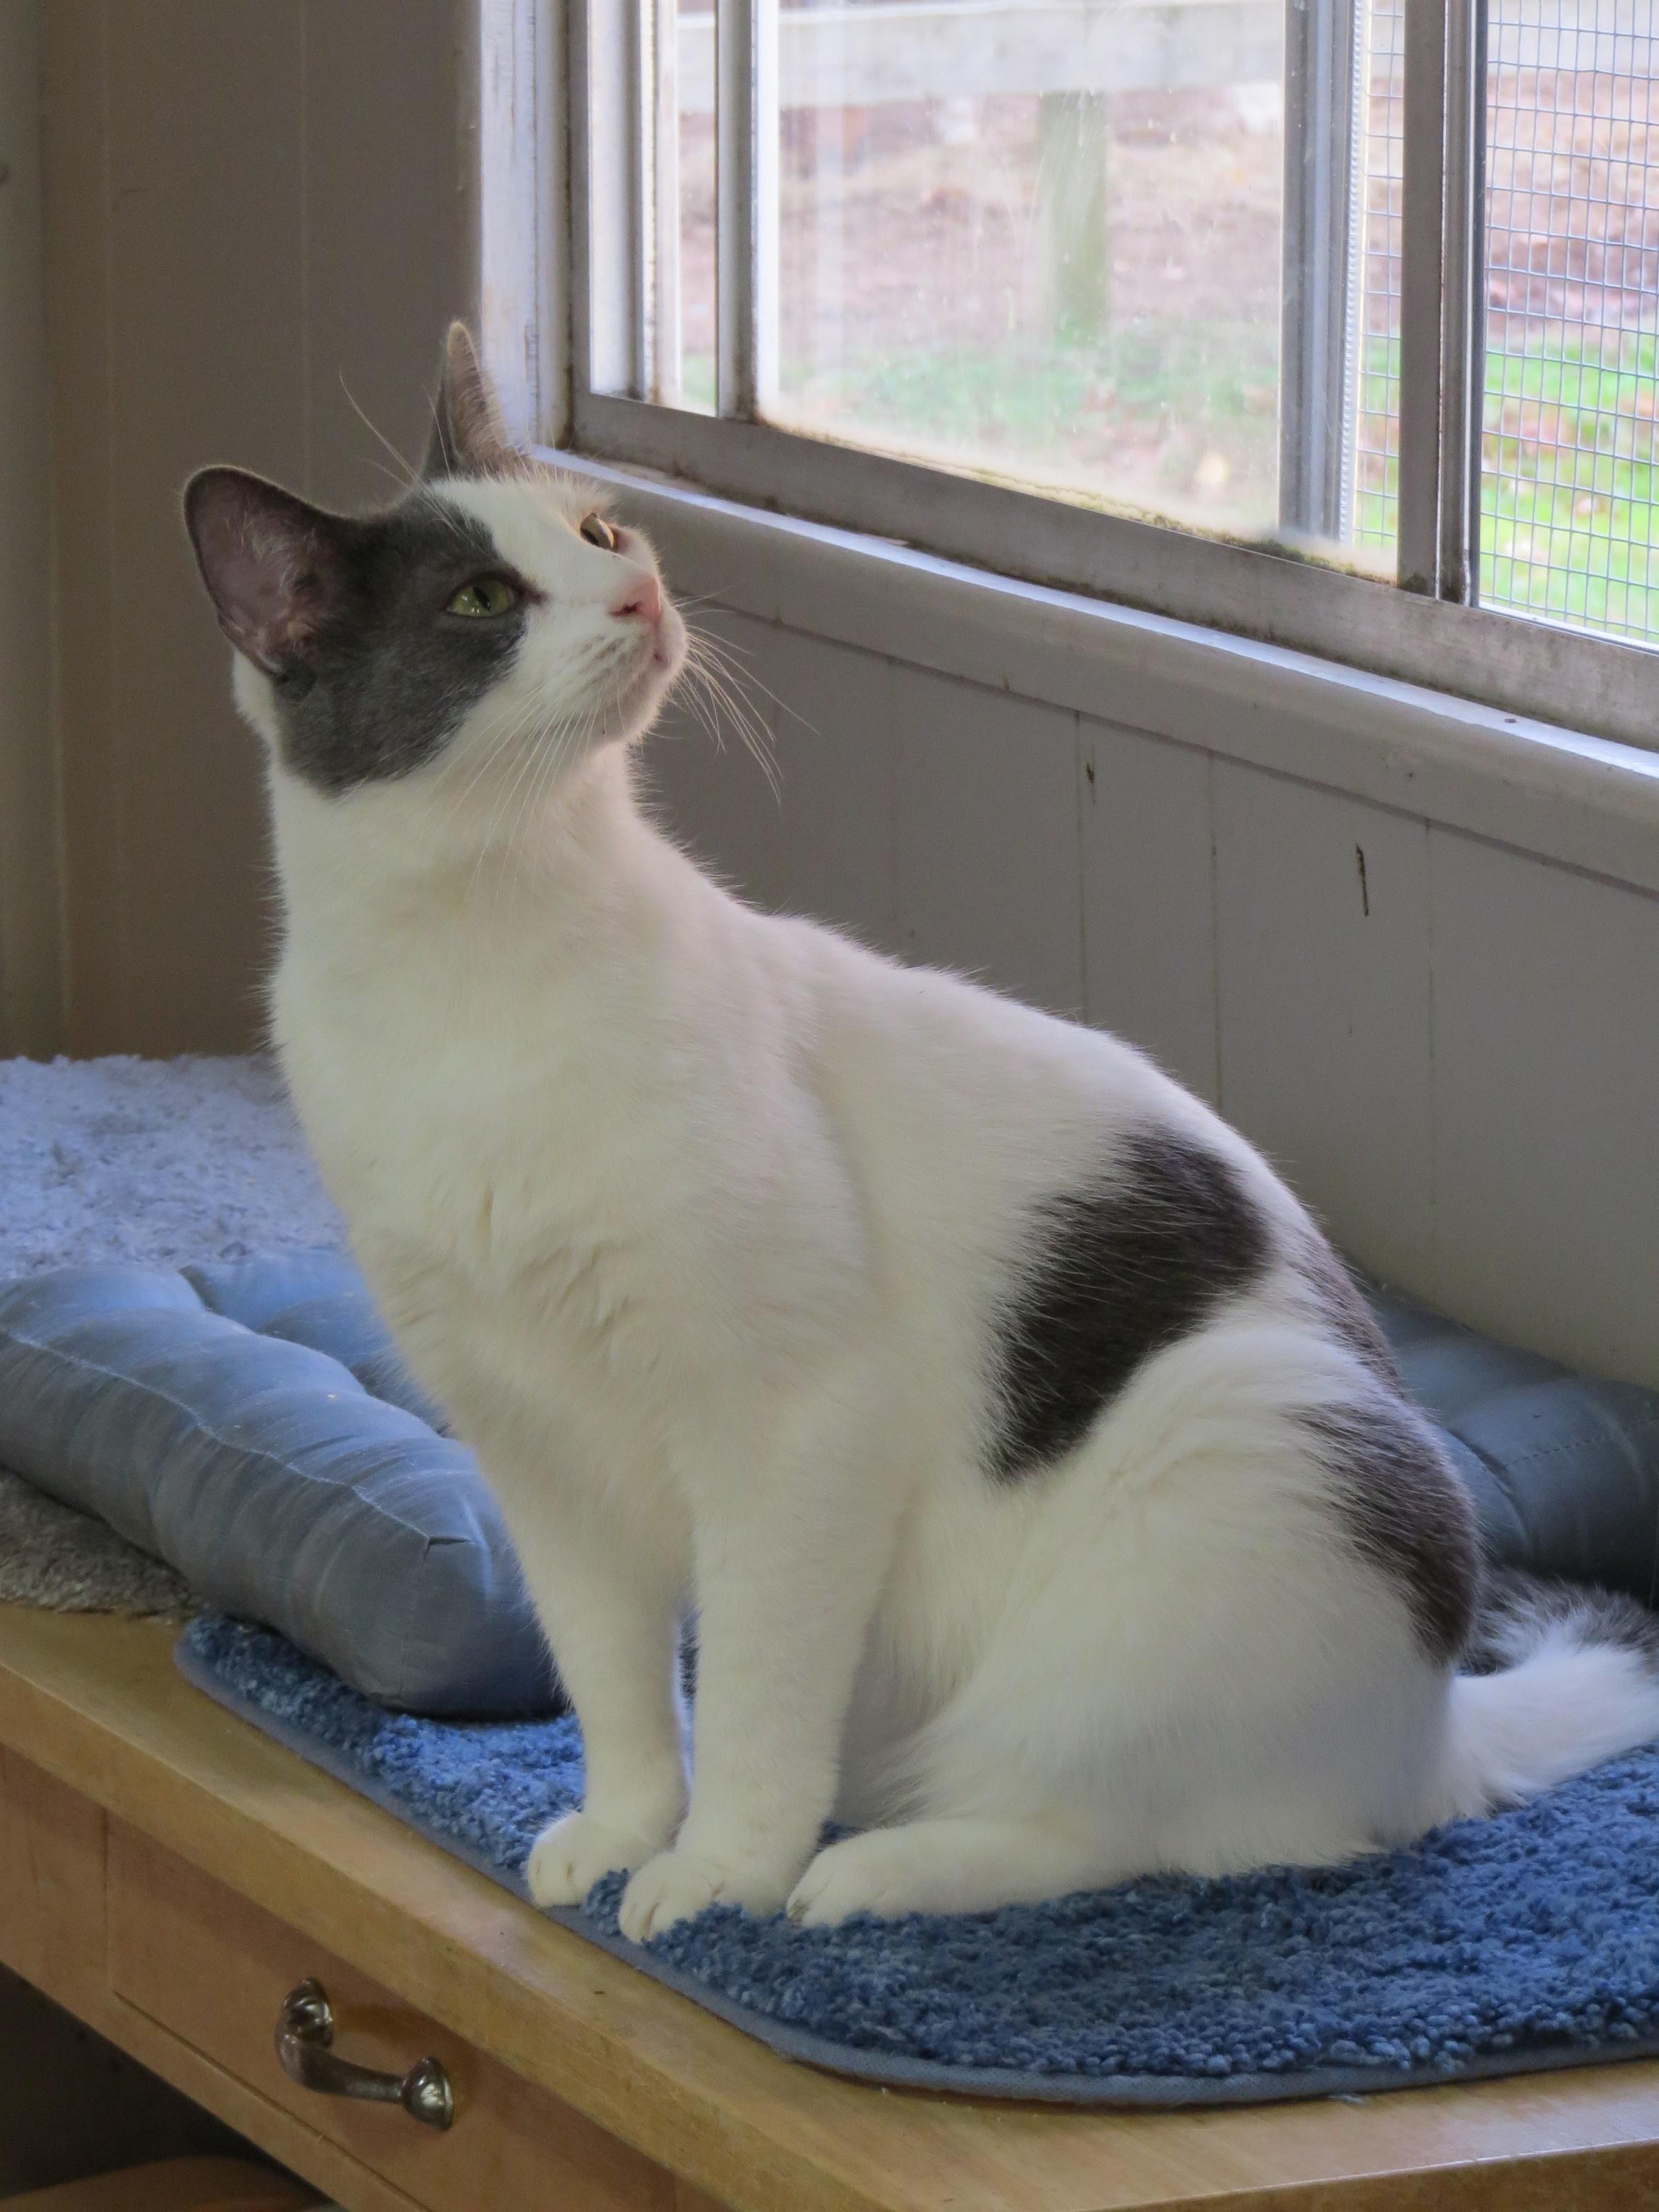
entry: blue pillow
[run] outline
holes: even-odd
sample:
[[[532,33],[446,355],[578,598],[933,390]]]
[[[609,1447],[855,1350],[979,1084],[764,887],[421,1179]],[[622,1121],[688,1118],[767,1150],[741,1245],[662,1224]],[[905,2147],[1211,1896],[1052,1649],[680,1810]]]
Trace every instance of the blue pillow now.
[[[1407,1387],[1438,1428],[1473,1496],[1486,1553],[1494,1563],[1625,1592],[1650,1608],[1659,1605],[1659,1394],[1637,1385],[1588,1378],[1538,1354],[1499,1345],[1375,1283],[1364,1284],[1370,1304],[1389,1340]]]
[[[171,1564],[210,1604],[275,1627],[364,1693],[393,1707],[436,1715],[521,1715],[559,1709],[557,1682],[498,1510],[468,1450],[436,1431],[434,1414],[408,1378],[352,1265],[325,1251],[174,1271],[135,1267],[82,1267],[38,1275],[0,1290],[0,1462]]]

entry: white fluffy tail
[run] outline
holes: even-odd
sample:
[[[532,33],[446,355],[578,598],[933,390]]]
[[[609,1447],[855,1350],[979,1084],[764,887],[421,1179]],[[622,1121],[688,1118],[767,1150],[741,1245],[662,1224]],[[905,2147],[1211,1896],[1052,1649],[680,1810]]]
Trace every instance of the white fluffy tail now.
[[[1498,1670],[1461,1674],[1451,1684],[1447,1750],[1435,1820],[1475,1816],[1530,1797],[1624,1751],[1659,1739],[1659,1620],[1628,1599],[1518,1575],[1496,1577],[1464,1663]]]

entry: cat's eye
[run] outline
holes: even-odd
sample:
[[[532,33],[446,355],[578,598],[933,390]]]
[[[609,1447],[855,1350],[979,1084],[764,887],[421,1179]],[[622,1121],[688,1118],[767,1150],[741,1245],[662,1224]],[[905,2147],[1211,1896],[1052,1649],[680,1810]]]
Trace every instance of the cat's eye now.
[[[618,532],[602,516],[594,512],[585,517],[580,526],[580,533],[586,541],[608,551],[616,551],[618,543]]]
[[[520,603],[520,595],[507,580],[498,575],[485,575],[476,578],[460,588],[447,604],[446,613],[465,617],[495,617],[509,611]]]

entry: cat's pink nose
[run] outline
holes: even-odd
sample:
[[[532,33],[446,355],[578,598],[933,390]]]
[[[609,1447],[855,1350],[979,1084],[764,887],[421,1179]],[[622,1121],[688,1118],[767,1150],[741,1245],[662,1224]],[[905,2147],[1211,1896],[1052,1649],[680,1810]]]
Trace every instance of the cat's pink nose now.
[[[612,603],[610,611],[612,616],[620,619],[637,619],[653,626],[661,618],[662,601],[659,584],[654,577],[641,574],[627,585]]]

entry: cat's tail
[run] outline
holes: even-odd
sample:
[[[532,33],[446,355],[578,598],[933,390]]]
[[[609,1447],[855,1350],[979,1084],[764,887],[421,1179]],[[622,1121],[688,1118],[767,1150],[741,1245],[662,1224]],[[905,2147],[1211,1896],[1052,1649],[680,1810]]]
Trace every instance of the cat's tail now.
[[[1659,1738],[1659,1618],[1626,1595],[1509,1571],[1489,1574],[1479,1614],[1450,1689],[1449,1738],[1433,1821],[1478,1815],[1528,1798],[1622,1752]]]

